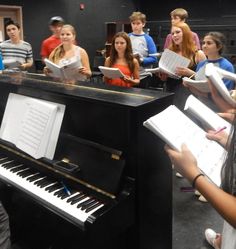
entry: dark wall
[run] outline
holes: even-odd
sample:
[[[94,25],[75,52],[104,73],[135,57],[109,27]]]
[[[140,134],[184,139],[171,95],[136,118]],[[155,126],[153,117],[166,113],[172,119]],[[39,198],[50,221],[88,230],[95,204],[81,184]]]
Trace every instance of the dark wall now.
[[[13,1],[7,0],[2,0],[0,4],[22,6],[24,30],[24,39],[29,42],[30,42],[33,48],[34,58],[40,58],[40,46],[43,39],[50,35],[48,28],[48,21],[52,16],[59,15],[63,17],[67,23],[69,23],[76,27],[78,44],[87,50],[91,61],[95,54],[97,49],[103,49],[105,46],[105,22],[109,22],[121,20],[128,20],[128,18],[131,13],[139,8],[138,0],[100,0],[96,1],[86,0],[81,1],[75,0],[43,0],[37,1],[17,0]],[[80,10],[80,3],[83,3],[85,7],[84,10]]]
[[[187,10],[189,14],[189,17],[187,21],[193,31],[195,31],[199,36],[201,40],[207,32],[212,31],[219,31],[225,34],[227,41],[227,49],[225,53],[225,56],[231,57],[232,55],[236,55],[236,5],[234,1],[228,0],[202,0],[194,1],[184,0],[176,1],[170,0],[166,0],[164,4],[159,4],[157,7],[153,8],[154,0],[147,0],[145,1],[141,1],[140,5],[140,9],[147,15],[148,22],[146,26],[150,29],[150,35],[155,39],[156,43],[160,50],[162,50],[166,35],[170,32],[170,17],[169,13],[176,8],[183,8]]]
[[[151,30],[151,34],[161,50],[164,37],[168,33],[170,24],[169,19],[169,14],[171,10],[178,7],[182,7],[188,10],[189,14],[189,23],[194,31],[202,33],[206,30],[200,30],[195,24],[207,25],[216,24],[236,25],[236,4],[230,0],[200,0],[196,1],[182,0],[166,0],[165,2],[156,4],[156,0],[96,0],[98,1],[84,0],[81,2],[77,0],[43,0],[39,1],[17,0],[2,0],[1,4],[22,6],[23,13],[24,33],[24,39],[32,44],[34,54],[34,58],[40,58],[40,46],[43,39],[50,35],[48,28],[48,21],[52,16],[59,15],[63,17],[67,22],[75,26],[77,32],[78,44],[87,50],[90,58],[90,62],[92,62],[97,50],[105,48],[106,34],[105,22],[122,21],[128,21],[128,17],[133,11],[140,10],[146,14],[149,22],[146,26],[150,26]],[[236,31],[231,32],[230,28],[228,28],[228,39],[230,43],[236,43]],[[80,10],[80,3],[85,4],[85,10]]]
[[[236,15],[236,5],[234,1],[230,0],[200,0],[196,1],[182,0],[176,1],[178,0],[167,0],[161,4],[160,3],[154,8],[154,0],[146,0],[141,2],[140,7],[147,15],[149,20],[160,20],[169,19],[169,15],[170,11],[176,8],[184,8],[189,11],[190,19],[207,18],[205,19],[218,18],[225,15]]]

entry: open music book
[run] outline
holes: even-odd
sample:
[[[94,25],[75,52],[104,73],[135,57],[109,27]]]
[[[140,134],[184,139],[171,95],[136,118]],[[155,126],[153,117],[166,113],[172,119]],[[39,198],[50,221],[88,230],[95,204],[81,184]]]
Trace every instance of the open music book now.
[[[234,107],[236,107],[236,102],[231,96],[229,91],[226,87],[222,79],[223,78],[227,78],[236,81],[236,74],[234,74],[225,70],[219,68],[213,65],[215,64],[211,63],[208,63],[206,66],[205,73],[206,77],[208,77],[224,99],[231,105]]]
[[[157,68],[145,69],[146,72],[150,72],[153,73],[158,72],[162,72],[168,74],[169,77],[174,78],[181,78],[174,72],[176,71],[176,67],[188,67],[190,61],[189,59],[174,52],[168,49],[165,49],[161,56],[158,67]]]
[[[199,120],[202,124],[205,130],[211,129],[216,131],[221,128],[226,127],[224,131],[228,133],[229,135],[232,126],[231,124],[221,117],[198,99],[192,95],[190,95],[187,99],[185,105],[184,110],[191,114]]]
[[[204,80],[197,80],[191,79],[187,77],[183,77],[183,82],[184,82],[193,87],[194,87],[200,91],[206,93],[210,92],[210,87],[209,89],[208,83],[206,79]]]
[[[202,129],[187,116],[175,106],[173,104],[161,112],[150,118],[144,122],[144,126],[149,129],[158,136],[170,146],[174,149],[179,151],[181,150],[181,146],[184,142],[196,158],[198,163],[198,166],[205,175],[209,177],[210,180],[220,187],[221,181],[221,170],[227,153],[224,148],[217,143],[206,138],[206,132]]]
[[[3,62],[4,65],[6,69],[8,69],[19,68],[21,64],[20,62],[15,59],[9,58],[8,59],[4,59]]]
[[[98,67],[99,69],[105,77],[110,78],[121,78],[125,76],[120,70],[119,68],[112,68],[110,67],[100,66]]]
[[[79,78],[79,74],[78,69],[82,66],[79,60],[75,57],[73,58],[75,59],[70,59],[65,65],[61,66],[58,65],[49,60],[50,59],[45,58],[45,62],[46,66],[51,72],[49,75],[49,76],[62,79],[75,79]]]
[[[10,142],[23,151],[37,159],[43,157],[50,159],[53,159],[55,151],[65,109],[64,105],[43,100],[33,98],[17,94],[10,93],[8,97],[7,103],[4,114],[0,130],[0,138]]]

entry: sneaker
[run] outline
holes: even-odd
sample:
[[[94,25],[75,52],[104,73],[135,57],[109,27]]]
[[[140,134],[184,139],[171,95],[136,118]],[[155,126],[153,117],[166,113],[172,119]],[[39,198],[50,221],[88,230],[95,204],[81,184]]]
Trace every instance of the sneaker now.
[[[176,175],[177,177],[182,178],[183,176],[179,173],[177,171]]]
[[[217,233],[213,230],[209,228],[205,230],[205,237],[207,241],[212,247],[216,249],[221,249],[217,246],[219,245],[216,245],[216,240],[217,236],[219,236],[221,235]]]
[[[203,195],[200,195],[198,199],[199,201],[207,203],[205,202],[208,202]]]
[[[197,196],[201,196],[201,193],[197,190],[195,190],[194,194]]]

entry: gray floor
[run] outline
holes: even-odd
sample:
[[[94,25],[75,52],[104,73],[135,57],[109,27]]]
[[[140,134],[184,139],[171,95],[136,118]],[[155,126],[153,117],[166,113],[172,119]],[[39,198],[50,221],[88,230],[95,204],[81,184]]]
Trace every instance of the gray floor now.
[[[222,229],[223,220],[218,214],[211,206],[209,203],[203,203],[199,201],[193,192],[182,192],[180,187],[192,187],[187,180],[183,178],[176,177],[173,170],[173,244],[172,249],[212,249],[205,240],[204,236],[204,232],[207,227],[212,228],[217,231],[220,232]]]

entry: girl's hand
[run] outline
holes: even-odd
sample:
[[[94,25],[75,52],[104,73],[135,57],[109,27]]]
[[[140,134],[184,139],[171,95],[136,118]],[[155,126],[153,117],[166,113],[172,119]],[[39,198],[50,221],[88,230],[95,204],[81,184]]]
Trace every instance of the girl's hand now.
[[[233,122],[236,117],[235,114],[236,116],[236,111],[235,109],[231,109],[226,112],[224,113],[218,113],[219,117],[220,116],[231,123],[233,123]]]
[[[162,81],[166,81],[168,77],[168,75],[164,73],[160,72],[156,74],[161,80]]]
[[[225,148],[228,149],[226,148],[228,139],[228,134],[226,132],[222,131],[216,134],[216,131],[210,130],[209,130],[206,135],[207,138],[211,140],[213,140],[217,142]]]
[[[191,181],[196,175],[200,173],[200,171],[198,167],[197,168],[197,163],[196,159],[191,152],[184,143],[181,147],[181,151],[180,152],[172,149],[167,145],[165,145],[165,150],[167,153],[172,163],[177,171],[181,174],[187,178]]]
[[[80,67],[78,70],[79,73],[85,75],[85,76],[90,77],[92,74],[91,70],[86,67]]]
[[[53,72],[47,67],[45,67],[43,69],[43,73],[46,75],[48,75]]]
[[[176,67],[175,73],[180,76],[185,76],[189,77],[189,76],[193,75],[194,72],[190,69],[186,67]]]

